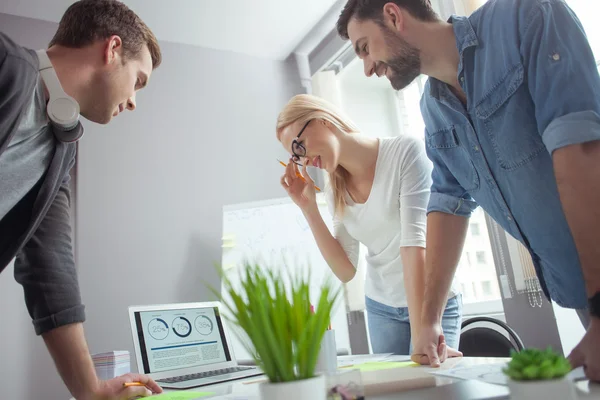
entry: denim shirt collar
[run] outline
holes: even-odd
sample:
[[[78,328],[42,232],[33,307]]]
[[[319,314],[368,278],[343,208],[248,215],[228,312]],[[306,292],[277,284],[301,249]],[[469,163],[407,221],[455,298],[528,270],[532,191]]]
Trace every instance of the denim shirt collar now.
[[[470,47],[476,46],[479,44],[478,39],[474,30],[468,18],[463,16],[456,16],[454,15],[449,18],[447,22],[451,23],[455,34],[457,47],[462,58],[463,51]]]
[[[468,17],[452,15],[447,21],[452,24],[459,56],[458,75],[461,75],[463,68],[463,54],[466,49],[471,47],[475,47],[479,45],[479,41]],[[442,96],[441,85],[445,86],[446,85],[436,79],[431,79],[432,84],[430,86],[430,96],[439,100]]]

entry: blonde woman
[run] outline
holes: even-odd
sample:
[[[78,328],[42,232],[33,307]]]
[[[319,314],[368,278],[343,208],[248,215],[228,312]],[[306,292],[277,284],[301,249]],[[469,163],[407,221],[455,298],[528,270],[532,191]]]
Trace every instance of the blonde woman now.
[[[373,138],[359,134],[358,129],[330,103],[312,95],[298,95],[290,100],[278,117],[276,129],[278,139],[291,156],[287,169],[281,179],[281,184],[306,218],[322,254],[334,274],[344,283],[354,279],[359,253],[359,242],[368,248],[365,290],[369,335],[374,353],[411,354],[411,336],[417,335],[424,290],[424,277],[426,222],[426,209],[429,197],[431,166],[421,140],[406,136],[387,138]],[[307,164],[325,170],[329,176],[329,186],[326,191],[326,198],[334,216],[334,236],[330,233],[318,210],[314,185],[306,169]],[[461,295],[451,290],[442,321],[446,344],[454,348],[458,347],[462,310]],[[296,176],[300,168],[306,182]]]

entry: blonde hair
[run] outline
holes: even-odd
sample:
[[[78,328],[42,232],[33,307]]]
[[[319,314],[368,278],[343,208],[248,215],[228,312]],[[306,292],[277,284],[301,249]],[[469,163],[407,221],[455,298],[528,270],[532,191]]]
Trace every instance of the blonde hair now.
[[[305,94],[301,94],[293,97],[286,105],[280,113],[277,119],[276,129],[277,139],[280,140],[281,133],[285,128],[298,121],[302,125],[311,120],[317,119],[329,122],[336,128],[342,132],[347,133],[357,133],[358,129],[352,121],[347,117],[335,106],[331,103],[323,99],[316,96]],[[334,204],[334,213],[337,215],[342,215],[346,204],[345,196],[348,174],[347,170],[339,164],[334,172],[329,173],[329,183],[333,192]]]

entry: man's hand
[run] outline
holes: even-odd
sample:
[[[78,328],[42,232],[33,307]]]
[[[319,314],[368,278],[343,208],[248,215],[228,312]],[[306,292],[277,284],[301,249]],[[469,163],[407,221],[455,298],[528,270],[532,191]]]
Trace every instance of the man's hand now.
[[[600,248],[597,243],[597,238],[600,232],[600,212],[598,205],[600,198],[600,140],[581,144],[568,146],[557,149],[553,154],[555,173],[561,202],[576,245],[586,286],[587,297],[591,297],[600,290],[600,265],[598,261],[600,254]],[[596,318],[591,318],[590,326],[581,341],[572,352],[569,357],[573,368],[583,366],[587,377],[591,380],[600,382],[600,349],[598,345],[600,338],[600,320]]]
[[[430,212],[427,218],[427,243],[424,281],[426,282],[421,315],[421,320],[416,341],[414,341],[412,360],[420,364],[428,364],[434,367],[439,367],[440,363],[445,361],[448,356],[453,357],[463,356],[460,352],[447,347],[441,325],[442,316],[447,303],[448,295],[463,247],[468,226],[468,218],[441,212]]]
[[[419,333],[411,356],[411,360],[416,363],[423,365],[430,365],[433,367],[438,367],[448,358],[457,357],[461,357],[462,353],[452,348],[447,346],[440,323],[428,326],[423,326],[419,329]]]
[[[57,366],[59,372],[71,394],[78,400],[125,400],[137,397],[143,397],[162,392],[162,390],[150,377],[137,374],[128,374],[106,381],[99,381],[97,377],[84,335],[82,323],[76,323],[63,326],[52,330],[43,334],[44,340]],[[123,387],[124,382],[141,382],[144,386]]]
[[[105,381],[100,381],[98,388],[90,400],[127,400],[139,397],[145,397],[162,392],[162,390],[158,384],[151,378],[145,375],[129,373],[113,379]],[[144,386],[136,386],[124,387],[125,382],[139,382],[144,384]]]
[[[578,345],[572,351],[568,358],[573,368],[583,366],[585,374],[591,381],[600,382],[600,348],[598,344],[600,341],[600,319],[592,317],[590,325],[586,333]]]

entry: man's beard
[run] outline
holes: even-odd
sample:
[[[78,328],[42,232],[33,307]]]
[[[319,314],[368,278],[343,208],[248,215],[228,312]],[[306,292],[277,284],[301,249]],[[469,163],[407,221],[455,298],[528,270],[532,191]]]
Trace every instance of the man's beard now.
[[[385,27],[385,43],[392,52],[392,56],[388,62],[384,62],[393,73],[388,78],[394,90],[402,90],[420,75],[421,71],[421,65],[420,52],[417,48],[413,47],[400,37]]]

